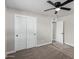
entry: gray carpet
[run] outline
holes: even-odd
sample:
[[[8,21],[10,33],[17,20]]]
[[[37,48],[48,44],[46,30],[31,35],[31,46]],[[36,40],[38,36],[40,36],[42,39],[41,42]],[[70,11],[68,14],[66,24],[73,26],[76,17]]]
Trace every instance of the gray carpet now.
[[[13,54],[7,55],[10,56],[5,59],[72,59],[74,58],[58,50],[57,49],[56,47],[51,44],[50,44],[48,45],[47,45],[35,48],[27,49],[19,51]]]

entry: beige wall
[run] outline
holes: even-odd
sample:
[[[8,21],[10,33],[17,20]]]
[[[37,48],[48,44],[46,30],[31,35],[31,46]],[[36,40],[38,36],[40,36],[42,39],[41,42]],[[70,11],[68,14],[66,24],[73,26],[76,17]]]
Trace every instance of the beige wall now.
[[[66,16],[64,22],[64,38],[65,40],[64,41],[65,43],[70,45],[73,46],[74,46],[74,15],[72,14],[73,15]]]
[[[58,19],[59,20],[64,20],[64,43],[68,44],[69,45],[74,46],[74,14],[72,13],[71,15],[65,16]]]
[[[44,44],[52,42],[51,41],[51,23],[50,25],[51,18],[47,16],[38,14],[31,12],[24,12],[19,10],[9,9],[11,8],[6,8],[6,52],[14,51],[14,16],[15,14],[19,14],[28,16],[32,16],[37,17],[37,45],[41,45]]]
[[[5,34],[6,47],[6,51],[13,51],[14,47],[14,18],[12,13],[11,13],[7,10],[6,9],[6,14],[5,23],[5,27],[6,31],[5,29],[6,34],[5,32],[6,36]]]

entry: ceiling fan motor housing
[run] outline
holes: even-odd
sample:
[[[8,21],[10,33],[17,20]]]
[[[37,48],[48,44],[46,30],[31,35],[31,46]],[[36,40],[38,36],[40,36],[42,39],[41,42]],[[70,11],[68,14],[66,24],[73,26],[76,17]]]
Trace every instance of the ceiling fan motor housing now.
[[[61,2],[55,2],[55,7],[57,7],[57,8],[61,6]]]

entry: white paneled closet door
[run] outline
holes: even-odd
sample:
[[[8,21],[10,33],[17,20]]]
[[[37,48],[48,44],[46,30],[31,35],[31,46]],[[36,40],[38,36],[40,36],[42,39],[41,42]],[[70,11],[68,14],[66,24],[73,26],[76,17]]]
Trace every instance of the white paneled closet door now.
[[[32,17],[28,17],[27,22],[27,48],[29,48],[36,47],[37,43],[37,27],[36,24],[37,26],[37,22],[36,18]]]
[[[27,25],[26,27],[27,23],[26,25],[27,21],[26,20],[27,18],[19,16],[16,16],[15,19],[15,49],[16,51],[24,49],[26,49],[26,43],[27,35],[26,37],[27,31]]]
[[[15,49],[16,51],[24,49],[29,48],[35,47],[37,44],[37,38],[36,25],[36,18],[27,16],[25,17],[26,16],[21,16],[17,15],[19,16],[15,16]]]

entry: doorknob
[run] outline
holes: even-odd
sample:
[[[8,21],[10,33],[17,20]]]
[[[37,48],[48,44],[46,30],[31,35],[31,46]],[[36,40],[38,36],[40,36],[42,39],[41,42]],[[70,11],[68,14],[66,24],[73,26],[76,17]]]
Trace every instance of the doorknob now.
[[[18,37],[18,34],[15,36]]]
[[[60,33],[63,34],[65,33]]]
[[[36,33],[33,34],[36,35]]]

